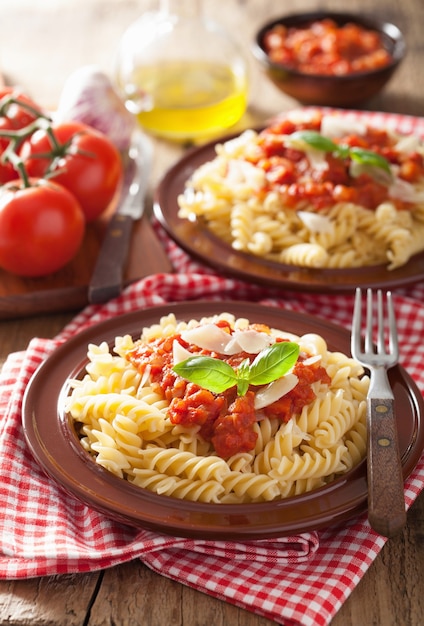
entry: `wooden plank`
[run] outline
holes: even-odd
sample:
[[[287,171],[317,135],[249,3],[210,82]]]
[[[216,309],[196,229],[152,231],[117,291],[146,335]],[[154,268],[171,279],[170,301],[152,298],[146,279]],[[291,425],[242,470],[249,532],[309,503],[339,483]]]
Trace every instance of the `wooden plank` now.
[[[98,581],[99,573],[57,576],[25,580],[5,581],[0,581],[0,625],[39,626],[83,626],[86,622],[86,617],[89,606]]]
[[[270,626],[275,623],[248,611],[239,608],[163,577],[147,568],[141,561],[136,560],[105,571],[102,584],[91,611],[89,626],[103,626],[107,624],[119,624],[119,626],[134,626],[135,623],[149,626],[183,626],[190,623],[200,626]]]
[[[424,614],[424,595],[422,591],[422,581],[424,573],[424,543],[422,539],[422,530],[424,526],[424,494],[421,494],[408,512],[408,522],[405,531],[400,535],[390,539],[342,608],[332,620],[331,626],[371,626],[375,625],[394,626],[421,626]],[[411,581],[417,582],[411,585]]]

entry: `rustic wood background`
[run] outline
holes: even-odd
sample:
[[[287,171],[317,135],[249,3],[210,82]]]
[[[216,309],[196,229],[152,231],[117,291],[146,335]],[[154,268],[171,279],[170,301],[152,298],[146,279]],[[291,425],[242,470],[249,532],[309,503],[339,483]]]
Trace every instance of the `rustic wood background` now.
[[[266,626],[272,622],[154,574],[138,560],[100,573],[45,578],[22,581],[0,581],[0,625],[27,626],[202,626]],[[82,65],[94,63],[110,73],[118,40],[125,28],[147,8],[156,6],[156,1],[142,0],[1,0],[0,66],[8,83],[23,85],[44,106],[54,108],[67,75]],[[255,28],[269,18],[296,10],[308,11],[323,8],[371,14],[394,22],[404,31],[408,45],[408,55],[395,77],[382,94],[370,101],[365,108],[422,116],[424,88],[423,48],[424,1],[417,0],[352,0],[348,3],[335,0],[204,0],[205,10],[232,30],[249,54],[249,47]],[[423,576],[424,572],[424,498],[422,494],[408,514],[408,525],[401,535],[389,541],[332,622],[332,626],[422,626],[424,613]],[[32,336],[53,337],[75,314],[71,312],[37,315],[18,320],[10,319],[0,321],[0,363],[10,352],[25,349]],[[265,121],[269,116],[297,105],[267,82],[251,58],[251,94],[249,111],[242,121],[244,126]],[[153,188],[168,167],[180,157],[182,147],[157,140],[152,184]],[[153,254],[145,273],[160,271],[166,261],[162,258],[156,266],[157,256]]]

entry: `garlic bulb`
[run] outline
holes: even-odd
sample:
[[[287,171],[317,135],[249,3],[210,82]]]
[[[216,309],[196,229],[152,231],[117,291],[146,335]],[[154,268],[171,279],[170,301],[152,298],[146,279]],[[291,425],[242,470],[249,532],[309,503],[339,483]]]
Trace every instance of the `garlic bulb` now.
[[[66,81],[61,94],[57,111],[54,115],[55,122],[79,121],[89,125],[108,136],[118,149],[123,151],[128,150],[133,132],[136,124],[134,116],[128,111],[107,75],[96,66],[82,66],[71,74]]]

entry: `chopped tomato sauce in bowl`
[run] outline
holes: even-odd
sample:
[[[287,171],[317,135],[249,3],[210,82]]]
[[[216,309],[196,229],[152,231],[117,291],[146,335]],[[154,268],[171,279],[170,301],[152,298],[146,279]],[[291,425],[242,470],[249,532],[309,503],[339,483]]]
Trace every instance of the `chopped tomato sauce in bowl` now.
[[[267,75],[280,90],[304,104],[313,104],[327,106],[351,106],[367,100],[378,93],[387,84],[407,51],[404,38],[398,27],[390,23],[356,16],[346,13],[316,12],[314,13],[294,14],[273,20],[263,25],[256,34],[253,52]]]

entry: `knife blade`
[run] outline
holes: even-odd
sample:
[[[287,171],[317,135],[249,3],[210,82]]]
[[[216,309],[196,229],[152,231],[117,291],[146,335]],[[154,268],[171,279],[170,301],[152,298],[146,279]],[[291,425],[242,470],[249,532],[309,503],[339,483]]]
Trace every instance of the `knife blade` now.
[[[123,287],[123,276],[134,221],[140,219],[144,212],[146,195],[151,169],[153,154],[153,146],[149,138],[140,133],[136,133],[129,150],[128,158],[124,170],[124,176],[119,203],[107,226],[88,289],[88,299],[91,304],[103,303],[119,295]]]

